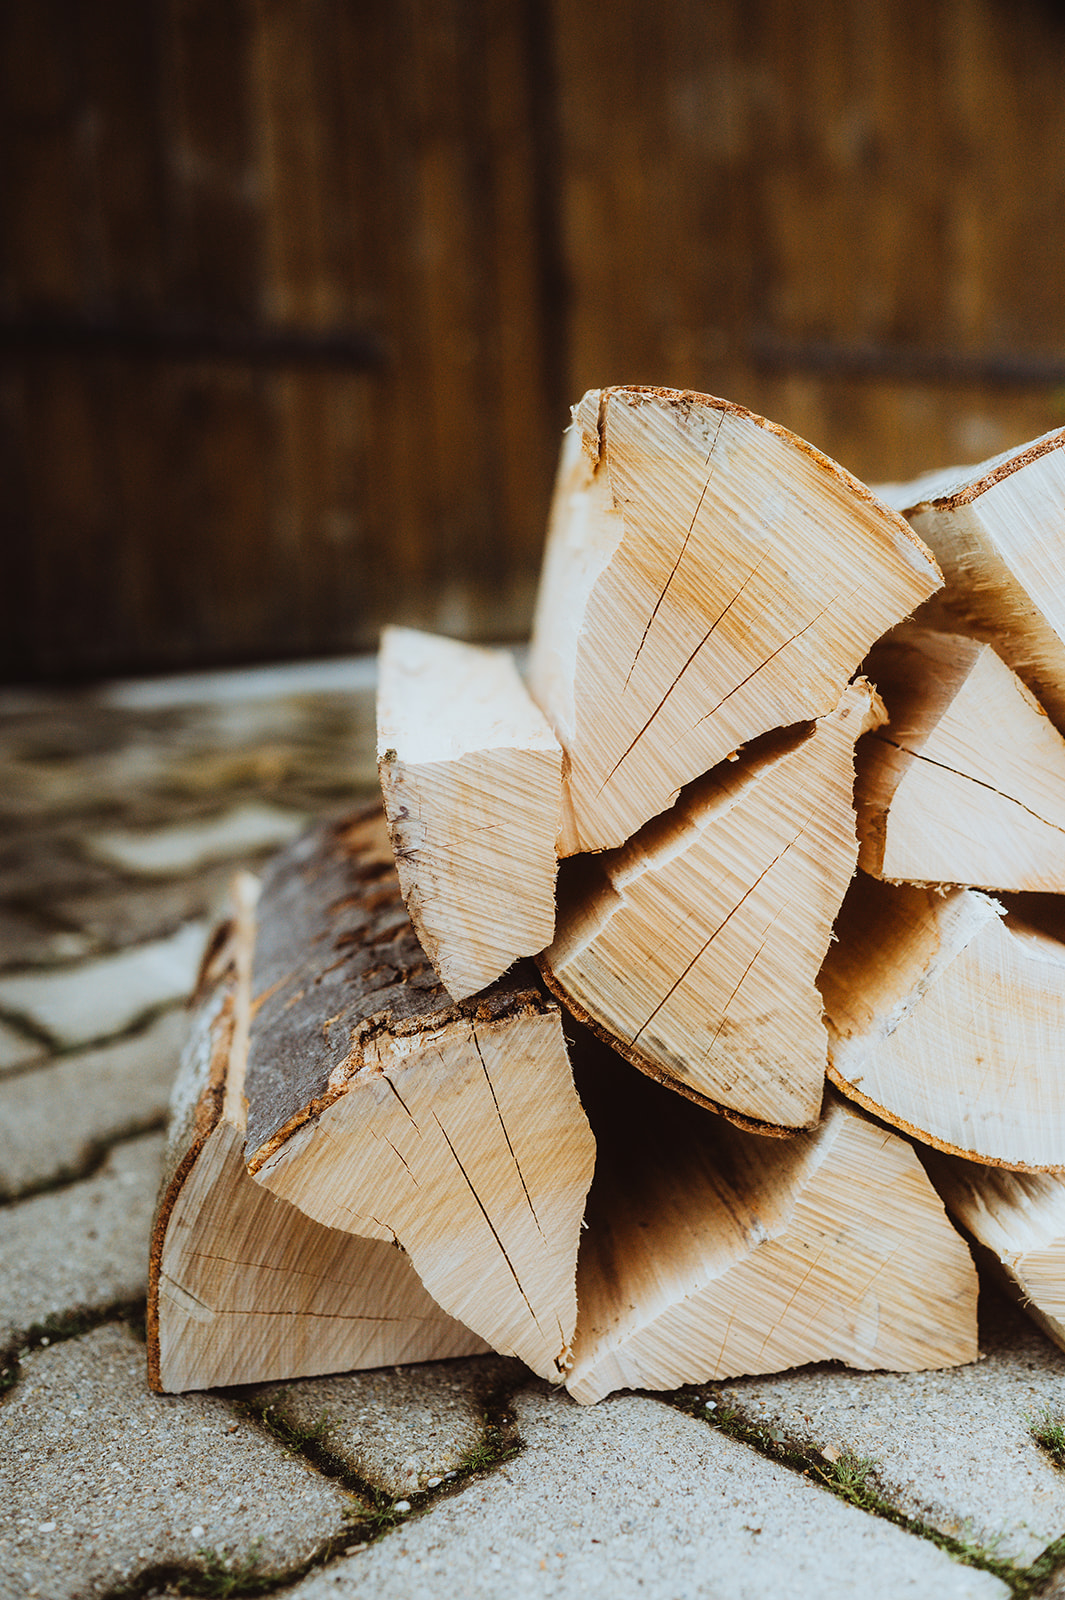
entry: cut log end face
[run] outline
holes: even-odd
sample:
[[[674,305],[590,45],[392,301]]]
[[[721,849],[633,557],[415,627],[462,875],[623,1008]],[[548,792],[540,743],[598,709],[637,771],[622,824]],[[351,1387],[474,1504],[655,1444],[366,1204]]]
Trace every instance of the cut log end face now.
[[[990,648],[963,636],[938,634],[911,625],[897,630],[872,652],[866,667],[887,701],[890,723],[859,746],[855,794],[863,871],[891,881],[952,884],[1001,890],[1065,892],[1065,742],[1028,690]]]
[[[943,894],[921,888],[882,884],[861,875],[843,907],[834,944],[819,977],[829,1031],[829,1075],[844,1093],[920,1140],[976,1160],[1019,1168],[1065,1167],[1065,1058],[1065,944],[1059,911],[1051,925],[1042,913],[1043,897],[1018,896],[1005,906],[976,891],[960,889]]]
[[[951,1226],[913,1151],[905,1142],[834,1101],[818,1131],[769,1144],[691,1108],[650,1084],[640,1091],[613,1082],[609,1105],[581,1079],[600,1150],[579,1267],[580,1320],[568,1388],[586,1404],[620,1387],[663,1388],[720,1377],[769,1372],[829,1358],[861,1369],[922,1370],[976,1359],[976,1278],[967,1249]]]
[[[378,702],[379,771],[399,879],[411,919],[423,947],[452,998],[461,1000],[488,986],[519,958],[534,955],[550,940],[554,925],[555,845],[561,807],[561,751],[545,719],[527,694],[508,653],[482,650],[409,630],[389,629],[382,648]]]
[[[540,960],[553,985],[633,1062],[755,1122],[794,1128],[811,1125],[819,1117],[827,1044],[815,978],[828,948],[833,921],[854,870],[856,851],[852,806],[854,740],[882,717],[882,707],[863,679],[847,689],[835,712],[815,724],[767,736],[687,790],[673,810],[649,825],[620,851],[575,862],[561,875],[557,939]]]
[[[871,643],[939,586],[938,569],[904,522],[835,465],[787,433],[724,401],[660,391],[608,390],[601,397],[598,464],[585,460],[586,489],[597,507],[582,505],[575,489],[557,498],[533,640],[532,683],[566,750],[569,830],[559,842],[562,855],[617,846],[670,804],[681,787],[765,730],[828,714]],[[612,505],[606,530],[600,510],[603,481],[610,484]]]

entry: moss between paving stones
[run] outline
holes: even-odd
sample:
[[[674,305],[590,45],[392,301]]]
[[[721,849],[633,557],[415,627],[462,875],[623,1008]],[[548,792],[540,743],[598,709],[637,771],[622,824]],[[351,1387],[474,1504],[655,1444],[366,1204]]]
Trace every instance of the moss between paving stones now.
[[[844,1451],[835,1462],[826,1460],[818,1450],[786,1437],[780,1428],[752,1424],[730,1405],[724,1391],[712,1386],[690,1386],[660,1397],[664,1402],[756,1450],[759,1454],[804,1476],[836,1496],[933,1544],[961,1563],[992,1574],[1007,1585],[1017,1600],[1029,1600],[1065,1561],[1065,1535],[1050,1544],[1028,1567],[1019,1568],[1011,1561],[1000,1559],[987,1547],[957,1539],[901,1511],[883,1496],[877,1484],[875,1462]]]

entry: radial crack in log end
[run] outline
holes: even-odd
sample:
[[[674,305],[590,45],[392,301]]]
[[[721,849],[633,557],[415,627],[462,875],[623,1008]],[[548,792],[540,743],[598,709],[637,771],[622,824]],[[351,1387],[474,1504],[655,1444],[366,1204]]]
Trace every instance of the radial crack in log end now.
[[[561,751],[544,717],[527,694],[509,652],[485,650],[407,629],[389,628],[382,641],[377,707],[379,771],[400,884],[417,936],[450,995],[458,1001],[486,987],[518,959],[543,949],[553,932],[557,834],[561,815]]]
[[[624,1056],[650,1074],[763,1132],[811,1126],[819,1115],[828,1046],[815,978],[828,948],[833,922],[853,873],[857,851],[852,804],[854,742],[883,717],[881,704],[865,679],[848,687],[834,712],[812,724],[767,735],[684,791],[672,810],[648,824],[622,850],[568,862],[560,876],[557,938],[539,962],[550,986]]]
[[[488,1348],[483,1341],[441,1310],[426,1292],[404,1253],[383,1242],[329,1231],[255,1184],[244,1169],[243,1093],[250,983],[251,905],[246,895],[220,962],[201,993],[173,1099],[167,1164],[152,1236],[148,1314],[149,1377],[153,1387],[167,1393],[478,1353]]]
[[[886,701],[890,722],[859,745],[855,794],[862,869],[886,880],[952,884],[1001,890],[1065,892],[1065,742],[1026,687],[989,647],[964,636],[941,634],[909,624],[897,629],[873,649],[865,666]]]
[[[838,1360],[860,1369],[918,1370],[959,1364],[976,1359],[976,1277],[967,1249],[952,1228],[910,1145],[831,1097],[819,1129],[784,1141],[763,1141],[594,1056],[591,1048],[577,1053],[579,1085],[595,1129],[599,1153],[578,1268],[580,1316],[568,1388],[580,1402],[591,1402],[620,1387],[664,1388],[721,1377],[772,1372],[811,1361]]]
[[[947,631],[963,632],[991,645],[1034,694],[1059,729],[1065,728],[1065,430],[1055,430],[1028,444],[976,466],[926,476],[911,485],[891,486],[892,499],[936,556],[944,575],[945,587],[920,614],[920,619]]]
[[[560,855],[617,846],[673,802],[681,787],[762,732],[827,714],[873,642],[929,596],[941,582],[936,564],[905,522],[842,469],[795,436],[727,401],[678,391],[611,388],[585,396],[563,448],[534,628],[530,682],[567,755]],[[592,414],[596,417],[596,451],[588,447]]]
[[[860,873],[841,910],[834,942],[819,977],[829,1035],[829,1076],[847,1096],[929,1145],[985,1162],[1023,1170],[1065,1167],[1065,917],[1060,896],[1022,895],[994,899],[968,888],[939,892],[928,888],[880,883]]]
[[[326,830],[279,865],[264,889],[260,918],[263,944],[273,951],[255,980],[268,989],[274,964],[289,973],[303,960],[308,999],[286,1012],[280,990],[258,1011],[252,1024],[251,1061],[260,1067],[256,1086],[249,1075],[249,1107],[263,1138],[247,1148],[255,1180],[330,1229],[400,1241],[433,1298],[499,1350],[518,1355],[543,1376],[559,1380],[576,1318],[574,1277],[579,1228],[594,1161],[594,1143],[575,1092],[557,1005],[538,987],[532,967],[455,1006],[433,980],[399,1010],[389,977],[383,988],[373,927],[400,899],[394,873],[367,875],[360,853],[346,853],[341,832]],[[321,932],[338,914],[349,932],[343,967],[328,960],[337,941]],[[392,931],[389,947],[418,948],[408,920],[405,931]],[[359,952],[360,928],[372,942],[369,956]],[[360,909],[360,891],[374,900],[376,912]],[[299,1035],[291,1033],[295,1011],[302,1014]]]

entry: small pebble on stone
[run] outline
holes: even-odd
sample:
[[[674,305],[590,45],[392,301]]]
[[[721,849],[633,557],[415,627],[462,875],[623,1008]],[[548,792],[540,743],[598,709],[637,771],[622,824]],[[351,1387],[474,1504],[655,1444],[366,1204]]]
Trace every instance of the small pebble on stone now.
[[[427,1479],[427,1488],[435,1488],[444,1480],[439,1476],[433,1476]]]
[[[717,1401],[709,1400],[705,1402],[705,1408],[710,1410],[717,1409]]]
[[[840,1451],[832,1446],[824,1447],[820,1452],[823,1458],[831,1463],[838,1461],[840,1457]]]
[[[197,1538],[201,1538],[205,1536],[205,1528],[199,1524],[191,1528],[190,1531],[191,1536]]]
[[[55,1520],[50,1520],[38,1524],[38,1531],[42,1533],[49,1533],[55,1531],[57,1524]]]
[[[411,1503],[405,1500],[401,1500],[394,1503],[393,1509],[398,1513],[405,1513],[411,1509]]]

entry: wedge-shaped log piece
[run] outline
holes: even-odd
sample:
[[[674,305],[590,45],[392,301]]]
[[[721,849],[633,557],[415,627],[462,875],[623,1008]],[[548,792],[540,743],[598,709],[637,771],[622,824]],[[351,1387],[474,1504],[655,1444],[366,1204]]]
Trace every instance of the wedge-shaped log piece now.
[[[478,1353],[488,1346],[433,1303],[404,1254],[385,1243],[328,1230],[255,1184],[244,1169],[244,1091],[253,907],[249,880],[244,880],[237,916],[215,943],[174,1094],[166,1170],[152,1238],[147,1328],[150,1383],[159,1391],[177,1392]]]
[[[581,1059],[579,1082],[598,1140],[598,1159],[579,1264],[580,1319],[568,1387],[579,1401],[591,1402],[620,1387],[663,1388],[720,1377],[769,1372],[830,1358],[860,1369],[921,1370],[975,1360],[977,1282],[969,1253],[948,1219],[911,1146],[831,1097],[819,1129],[788,1140],[761,1140],[631,1074],[601,1069],[589,1083]]]
[[[615,388],[589,392],[578,405],[563,450],[534,629],[530,682],[567,755],[560,855],[619,846],[650,818],[670,807],[682,787],[761,733],[829,713],[872,643],[939,587],[939,570],[906,523],[840,467],[784,429],[721,399],[670,390]]]
[[[829,1076],[848,1097],[930,1145],[980,1161],[1021,1169],[1065,1167],[1065,917],[1059,896],[1025,895],[999,901],[969,888],[947,891],[881,883],[860,873],[837,920],[835,941],[819,976],[829,1034]]]
[[[561,873],[557,939],[539,960],[547,982],[574,1011],[632,1063],[695,1099],[773,1132],[812,1125],[820,1113],[827,1045],[816,978],[830,941],[833,923],[854,871],[857,851],[852,804],[854,741],[884,715],[879,701],[865,679],[848,687],[834,712],[816,722],[766,736],[686,789],[672,811],[650,823],[619,851],[568,862]]]
[[[893,497],[917,532],[932,549],[944,572],[945,588],[921,617],[944,629],[965,632],[991,645],[1038,699],[1056,725],[1065,731],[1065,430],[1060,429],[984,464],[918,479],[911,489],[893,488]]]
[[[377,706],[378,762],[387,818],[403,894],[420,942],[452,999],[461,1000],[488,986],[519,958],[541,951],[553,935],[557,836],[561,806],[561,751],[547,722],[524,688],[509,652],[485,650],[412,630],[389,628],[382,638]]]
[[[326,1226],[403,1245],[432,1298],[500,1351],[518,1355],[541,1375],[560,1380],[576,1317],[575,1268],[580,1222],[594,1162],[594,1142],[574,1088],[557,1006],[537,985],[534,968],[499,983],[476,1000],[453,1004],[429,967],[403,905],[382,815],[371,810],[338,828],[319,830],[283,854],[266,878],[260,904],[247,1087],[249,1168],[262,1185]]]
[[[1009,1172],[929,1151],[925,1159],[928,1170],[953,1219],[995,1258],[1017,1299],[1054,1342],[1065,1349],[1065,1174]]]
[[[1029,691],[990,647],[963,636],[940,634],[907,623],[875,647],[865,666],[885,701],[890,721],[858,745],[855,793],[862,870],[888,880],[959,885],[1017,891],[1065,892],[1065,743]]]

